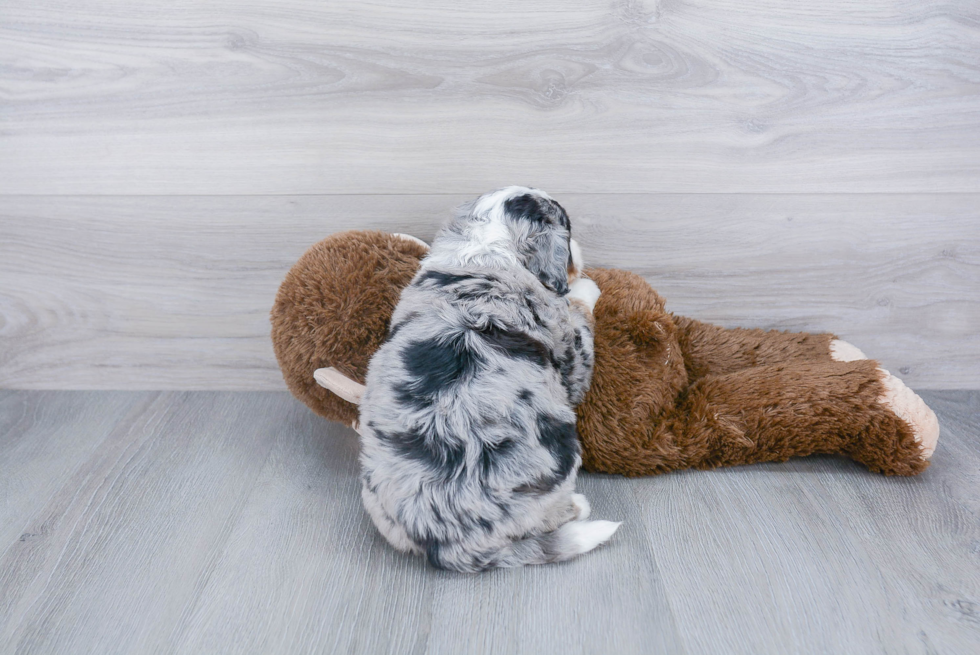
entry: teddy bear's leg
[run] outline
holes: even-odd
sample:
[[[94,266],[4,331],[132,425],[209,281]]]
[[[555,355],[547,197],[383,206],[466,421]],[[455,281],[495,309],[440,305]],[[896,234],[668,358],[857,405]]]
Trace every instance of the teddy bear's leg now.
[[[678,338],[684,357],[689,379],[693,381],[707,375],[722,375],[757,366],[774,365],[791,362],[831,362],[831,345],[837,338],[831,334],[792,333],[775,330],[766,331],[758,329],[728,329],[684,317],[675,316],[674,321],[678,328]]]
[[[805,363],[755,367],[724,375],[710,375],[694,383],[668,423],[674,445],[683,452],[684,465],[703,468],[767,461],[782,461],[790,457],[821,453],[844,453],[873,470],[888,474],[913,475],[925,469],[938,437],[938,426],[932,413],[917,396],[870,359],[850,362]]]
[[[885,376],[883,380],[885,391],[879,400],[901,418],[913,426],[926,458],[931,457],[937,445],[940,431],[937,417],[921,398],[905,385],[902,381],[879,366],[879,371]],[[848,362],[868,359],[866,355],[854,345],[840,339],[836,339],[830,343],[830,355],[835,361]]]
[[[940,431],[938,420],[935,414],[918,395],[911,390],[898,378],[890,374],[887,370],[878,368],[885,376],[883,383],[885,390],[884,394],[879,397],[879,401],[888,407],[898,416],[906,422],[913,426],[915,437],[922,447],[923,453],[926,458],[930,458],[934,452],[938,442]]]

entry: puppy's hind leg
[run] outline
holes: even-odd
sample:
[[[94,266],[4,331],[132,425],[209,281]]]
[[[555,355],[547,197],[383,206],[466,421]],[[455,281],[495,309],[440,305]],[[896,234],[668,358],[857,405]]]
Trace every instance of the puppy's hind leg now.
[[[556,494],[556,499],[551,501],[539,527],[544,532],[551,532],[572,521],[583,521],[589,518],[591,511],[590,503],[584,495],[567,491],[563,491]]]
[[[573,493],[571,496],[571,500],[575,512],[573,520],[585,520],[591,515],[591,507],[589,502],[583,494]]]
[[[621,524],[610,521],[570,521],[556,530],[540,534],[533,534],[508,542],[488,551],[473,552],[456,547],[445,548],[437,547],[428,551],[430,562],[436,567],[465,572],[473,572],[497,568],[505,568],[565,561],[590,551],[611,538]]]
[[[362,500],[366,511],[383,537],[397,550],[417,554],[423,552],[409,537],[405,529],[394,521],[384,509],[380,499],[370,488],[367,481],[362,481]]]

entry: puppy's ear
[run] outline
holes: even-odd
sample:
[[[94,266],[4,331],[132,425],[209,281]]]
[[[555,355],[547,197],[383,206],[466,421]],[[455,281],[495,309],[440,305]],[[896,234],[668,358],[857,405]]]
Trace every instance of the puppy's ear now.
[[[528,260],[527,267],[547,287],[562,297],[568,293],[568,263],[570,256],[567,237],[567,232],[555,230],[545,230],[534,239],[535,245]]]
[[[568,293],[568,274],[571,255],[569,242],[570,236],[570,226],[567,215],[562,207],[552,200],[528,194],[506,200],[505,211],[512,224],[518,251],[526,267],[548,288],[562,296]]]

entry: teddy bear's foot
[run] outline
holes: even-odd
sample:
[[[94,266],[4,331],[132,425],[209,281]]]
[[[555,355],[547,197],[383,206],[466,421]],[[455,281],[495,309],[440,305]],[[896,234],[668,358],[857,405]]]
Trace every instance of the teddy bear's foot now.
[[[879,367],[885,392],[879,397],[878,401],[886,406],[896,415],[912,427],[915,438],[920,445],[924,459],[929,459],[934,452],[938,441],[940,429],[937,417],[921,398],[910,389],[898,378],[892,375],[886,370]]]
[[[845,341],[836,339],[830,342],[830,356],[836,361],[847,362],[859,360],[868,359],[866,355],[859,349],[855,346]]]
[[[912,427],[915,439],[920,445],[923,457],[928,460],[935,451],[939,436],[939,426],[937,417],[921,398],[910,389],[898,378],[892,375],[887,370],[878,367],[885,390],[877,401],[890,409],[893,413]],[[830,344],[830,355],[835,361],[848,362],[868,359],[866,355],[855,346],[843,340],[835,339]]]

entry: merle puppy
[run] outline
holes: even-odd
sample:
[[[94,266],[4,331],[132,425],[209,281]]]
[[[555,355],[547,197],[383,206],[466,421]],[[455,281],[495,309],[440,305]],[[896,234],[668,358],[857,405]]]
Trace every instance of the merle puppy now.
[[[592,310],[600,292],[592,281],[579,277],[581,264],[565,210],[543,192],[525,187],[510,187],[484,195],[466,206],[439,232],[417,276],[403,292],[392,318],[388,339],[371,359],[359,415],[362,435],[362,496],[366,509],[383,535],[396,549],[426,555],[432,566],[464,572],[560,561],[585,553],[611,537],[620,523],[588,520],[589,503],[573,490],[581,459],[573,409],[583,398],[591,378],[593,363]]]

